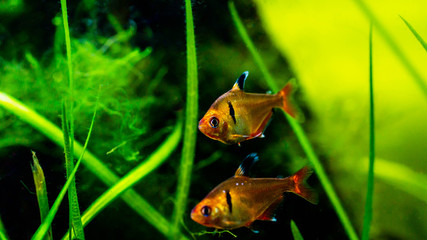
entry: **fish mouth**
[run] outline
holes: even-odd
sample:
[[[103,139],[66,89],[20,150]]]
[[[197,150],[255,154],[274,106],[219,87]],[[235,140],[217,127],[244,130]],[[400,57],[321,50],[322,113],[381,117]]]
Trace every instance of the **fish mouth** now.
[[[198,129],[204,134],[209,137],[213,139],[215,139],[216,136],[213,135],[209,133],[208,129],[210,128],[206,122],[205,118],[202,118],[199,122]]]

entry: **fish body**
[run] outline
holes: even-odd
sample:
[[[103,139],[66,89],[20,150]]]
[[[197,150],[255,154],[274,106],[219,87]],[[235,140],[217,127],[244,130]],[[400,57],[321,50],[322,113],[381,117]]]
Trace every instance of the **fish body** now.
[[[285,178],[251,178],[247,176],[248,168],[259,158],[254,154],[250,154],[244,161],[236,172],[234,176],[223,182],[216,187],[198,204],[193,209],[191,213],[191,218],[195,221],[205,226],[220,229],[233,229],[246,226],[249,227],[256,220],[267,220],[274,221],[274,211],[278,204],[282,201],[284,192],[292,192],[300,196],[313,203],[317,201],[314,193],[305,185],[304,181],[312,172],[306,167],[302,169],[292,176]]]
[[[280,91],[276,94],[266,94],[248,93],[243,90],[244,84],[249,72],[244,72],[237,80],[232,89],[220,96],[211,106],[199,123],[199,130],[207,136],[215,140],[221,141],[226,144],[235,144],[250,139],[258,137],[263,137],[263,133],[271,118],[274,108],[283,108],[289,115],[294,116],[293,108],[289,105],[288,97],[291,91],[291,86],[289,83]]]

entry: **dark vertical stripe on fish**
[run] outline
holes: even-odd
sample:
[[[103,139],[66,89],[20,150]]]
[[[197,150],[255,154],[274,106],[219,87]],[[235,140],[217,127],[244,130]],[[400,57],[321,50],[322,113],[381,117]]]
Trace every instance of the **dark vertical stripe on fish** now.
[[[236,124],[236,121],[234,108],[231,102],[229,100],[228,102],[230,114],[235,124]]]
[[[229,212],[232,213],[232,203],[231,196],[229,190],[226,190],[226,200],[229,208]]]

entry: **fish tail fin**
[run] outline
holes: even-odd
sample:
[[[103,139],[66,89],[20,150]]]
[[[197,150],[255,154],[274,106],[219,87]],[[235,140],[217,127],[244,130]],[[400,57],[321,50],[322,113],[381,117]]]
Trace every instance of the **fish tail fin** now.
[[[290,98],[289,98],[292,92],[292,86],[291,82],[288,82],[283,88],[283,89],[278,92],[278,95],[281,96],[282,100],[282,102],[281,109],[282,107],[284,111],[294,118],[296,118],[296,114],[295,109],[290,102]]]
[[[315,192],[307,185],[306,180],[313,172],[313,170],[306,166],[307,167],[305,167],[301,169],[291,177],[294,183],[294,187],[293,192],[302,197],[308,201],[316,205],[318,201],[318,197],[316,192]]]

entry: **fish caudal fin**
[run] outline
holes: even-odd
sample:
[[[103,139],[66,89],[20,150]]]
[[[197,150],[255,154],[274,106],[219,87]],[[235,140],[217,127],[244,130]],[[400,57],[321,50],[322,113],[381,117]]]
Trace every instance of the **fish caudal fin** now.
[[[310,168],[306,166],[293,175],[291,178],[294,182],[294,188],[292,192],[293,192],[302,197],[308,201],[316,205],[318,201],[318,197],[316,193],[309,187],[305,181],[313,172]]]
[[[292,90],[292,84],[289,82],[288,82],[283,89],[278,92],[277,94],[282,97],[282,107],[284,111],[294,118],[296,117],[296,114],[295,109],[290,102],[290,97]]]

